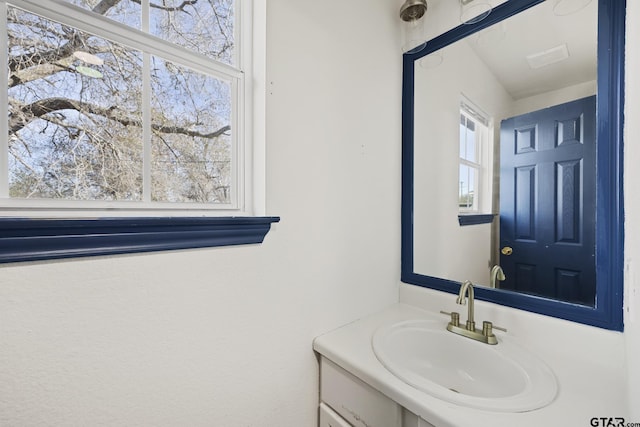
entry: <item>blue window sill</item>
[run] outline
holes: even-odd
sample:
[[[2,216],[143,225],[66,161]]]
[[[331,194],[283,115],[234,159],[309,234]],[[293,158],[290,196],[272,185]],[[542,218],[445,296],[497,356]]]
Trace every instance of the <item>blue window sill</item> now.
[[[271,223],[279,222],[279,217],[141,217],[133,218],[61,219],[0,218],[0,263],[4,263],[119,254],[250,244],[261,243],[270,229]]]
[[[492,222],[495,215],[493,214],[470,214],[468,215],[458,215],[459,225],[462,226],[482,224],[487,224]]]

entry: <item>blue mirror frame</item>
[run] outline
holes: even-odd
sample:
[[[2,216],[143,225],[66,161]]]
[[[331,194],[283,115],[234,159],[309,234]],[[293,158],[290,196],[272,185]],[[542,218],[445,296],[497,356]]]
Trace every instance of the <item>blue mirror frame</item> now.
[[[596,259],[597,286],[595,308],[497,289],[477,288],[474,296],[478,299],[545,315],[612,330],[623,331],[623,303],[624,271],[623,138],[625,18],[626,0],[598,0],[597,154]],[[459,26],[431,40],[403,55],[402,118],[402,232],[401,277],[402,282],[456,294],[461,286],[458,282],[425,275],[414,272],[414,240],[413,236],[414,184],[414,62],[426,55],[543,2],[545,0],[510,0],[493,9],[489,16],[476,24]]]

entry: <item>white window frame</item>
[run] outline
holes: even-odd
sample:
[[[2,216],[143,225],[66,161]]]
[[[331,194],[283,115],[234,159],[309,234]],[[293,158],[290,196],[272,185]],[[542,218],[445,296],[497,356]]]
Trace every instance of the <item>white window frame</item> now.
[[[462,165],[466,166],[477,171],[477,177],[474,183],[474,202],[472,207],[462,207],[458,205],[458,211],[462,214],[482,214],[491,212],[491,182],[492,144],[490,138],[492,126],[492,121],[491,117],[467,98],[462,95],[459,114],[475,124],[476,134],[476,156],[477,162],[470,161],[464,158],[460,152],[458,156],[459,161],[458,172],[458,196],[455,200],[459,200],[460,192],[459,180],[460,176],[459,170]],[[460,140],[456,146],[460,147]]]
[[[4,172],[0,178],[0,217],[24,216],[29,217],[83,218],[107,215],[111,217],[204,216],[251,216],[264,215],[265,197],[264,179],[265,175],[265,62],[266,5],[252,0],[235,0],[235,65],[231,66],[220,62],[213,63],[203,56],[171,45],[141,30],[137,30],[61,0],[0,0],[1,16],[0,22],[0,54],[6,63],[7,47],[6,30],[6,7],[11,5],[138,50],[186,65],[196,71],[231,82],[233,107],[231,120],[233,145],[232,156],[234,163],[232,170],[232,204],[167,203],[146,201],[139,202],[117,201],[73,201],[42,199],[36,200],[12,199],[8,197],[8,176]],[[0,170],[8,171],[8,142],[6,136],[0,140]],[[0,108],[0,115],[8,117],[7,92],[4,88]],[[0,123],[0,134],[8,135],[7,121],[3,119]],[[0,79],[6,82],[8,78],[8,69],[0,66]],[[142,19],[143,30],[149,23]],[[145,6],[150,0],[142,0]],[[144,172],[147,179],[150,173]]]

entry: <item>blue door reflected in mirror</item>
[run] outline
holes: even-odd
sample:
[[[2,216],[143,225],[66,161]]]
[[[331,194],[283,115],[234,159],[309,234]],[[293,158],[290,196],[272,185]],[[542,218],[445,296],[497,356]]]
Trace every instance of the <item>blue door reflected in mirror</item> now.
[[[501,252],[500,263],[506,277],[500,288],[593,307],[595,303],[596,281],[595,267],[596,181],[595,155],[596,151],[596,97],[592,96],[502,120],[500,134],[500,247],[512,247],[510,253]]]

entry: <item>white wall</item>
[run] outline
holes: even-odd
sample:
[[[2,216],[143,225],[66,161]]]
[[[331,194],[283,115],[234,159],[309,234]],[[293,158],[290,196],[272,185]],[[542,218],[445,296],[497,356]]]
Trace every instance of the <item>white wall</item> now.
[[[536,95],[514,101],[512,109],[507,116],[511,117],[550,107],[571,101],[594,95],[597,93],[597,81],[592,81],[574,85],[557,90]]]
[[[442,64],[433,68],[415,67],[415,109],[416,113],[415,134],[416,142],[414,156],[420,167],[415,169],[414,194],[414,271],[437,277],[444,277],[459,281],[470,280],[476,283],[489,284],[491,249],[491,224],[485,224],[461,227],[458,221],[459,143],[460,104],[462,94],[491,117],[495,118],[496,133],[499,134],[499,120],[511,107],[512,99],[493,74],[477,56],[467,42],[462,41],[449,46],[441,52],[433,53],[442,56]],[[492,174],[493,166],[485,152],[484,164],[488,168],[481,190],[485,190],[485,204],[481,213],[491,213],[491,193],[487,194],[492,182],[486,182]]]
[[[625,321],[625,335],[627,346],[627,365],[629,385],[630,418],[626,421],[637,422],[640,418],[640,406],[638,405],[640,393],[640,318],[640,226],[640,198],[637,194],[638,183],[640,182],[640,169],[638,165],[640,158],[640,14],[640,1],[627,0],[627,28],[625,68],[626,77],[625,104],[625,124],[624,139],[625,149],[624,178],[625,194]]]
[[[38,425],[181,426],[312,426],[316,424],[318,392],[318,366],[311,346],[313,337],[397,301],[398,295],[400,236],[400,109],[401,67],[396,2],[385,0],[268,0],[267,191],[267,214],[282,216],[262,245],[0,266],[0,425],[25,427]],[[364,10],[366,18],[354,19]]]

